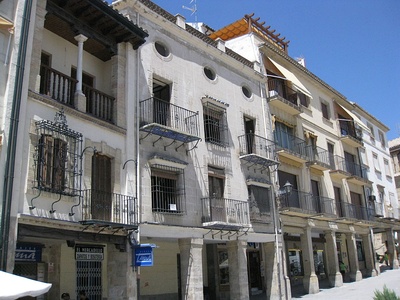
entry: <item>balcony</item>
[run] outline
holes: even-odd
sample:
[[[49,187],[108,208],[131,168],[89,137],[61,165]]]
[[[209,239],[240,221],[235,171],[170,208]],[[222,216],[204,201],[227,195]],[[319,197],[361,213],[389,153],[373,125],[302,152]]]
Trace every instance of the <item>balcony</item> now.
[[[130,225],[137,225],[138,222],[135,198],[130,196],[114,193],[105,192],[88,189],[82,191],[83,202],[82,203],[82,222],[96,221],[106,223],[112,223]]]
[[[76,109],[74,102],[77,80],[47,66],[43,65],[41,66],[40,94],[42,94],[51,97],[52,99]],[[97,118],[108,122],[113,123],[114,104],[115,98],[84,84],[82,85],[83,93],[86,98],[86,113],[90,114]]]
[[[284,82],[280,80],[268,80],[268,87],[269,91],[267,100],[270,106],[274,107],[282,111],[284,111],[294,116],[299,114],[303,111],[299,103],[300,97],[298,92],[292,89]]]
[[[275,136],[276,150],[279,155],[280,160],[282,157],[295,162],[299,164],[309,161],[308,152],[308,147],[305,141],[290,134],[282,131],[275,131]]]
[[[333,167],[330,173],[331,178],[337,179],[339,180],[347,178],[351,176],[351,175],[348,171],[346,166],[346,162],[345,158],[335,155],[334,156],[330,156],[331,161],[331,165],[333,165]]]
[[[338,201],[337,206],[340,211],[337,215],[341,216],[345,219],[351,220],[372,221],[375,219],[375,209],[373,208],[368,208],[364,206],[356,205],[351,203],[343,202],[339,202]]]
[[[249,133],[241,136],[239,136],[239,146],[240,150],[239,154],[241,160],[253,165],[255,164],[259,165],[264,168],[270,166],[280,164],[278,163],[275,148],[275,143],[260,136],[253,134]]]
[[[249,210],[249,206],[247,201],[236,200],[223,198],[210,197],[212,198],[202,198],[202,220],[203,226],[216,229],[238,230],[244,227],[251,227],[250,222]]]
[[[167,138],[184,143],[187,143],[200,140],[199,133],[199,123],[198,112],[194,112],[154,97],[140,101],[139,105],[140,121],[140,131],[149,133],[148,135],[153,134],[158,136]],[[147,135],[143,138],[143,139],[147,137]]]
[[[348,182],[359,185],[364,185],[368,183],[369,182],[367,176],[367,168],[360,165],[356,163],[349,161],[345,161],[345,171],[349,173],[350,175],[351,176],[347,177]]]
[[[324,171],[330,169],[334,169],[334,156],[326,150],[322,148],[316,146],[312,147],[313,146],[308,146],[307,149],[307,155],[309,159],[307,163],[308,166],[317,170]]]
[[[355,127],[355,125],[354,121],[345,121],[341,120],[339,122],[341,138],[341,141],[352,147],[358,147],[363,145],[362,138],[362,131],[359,129]]]

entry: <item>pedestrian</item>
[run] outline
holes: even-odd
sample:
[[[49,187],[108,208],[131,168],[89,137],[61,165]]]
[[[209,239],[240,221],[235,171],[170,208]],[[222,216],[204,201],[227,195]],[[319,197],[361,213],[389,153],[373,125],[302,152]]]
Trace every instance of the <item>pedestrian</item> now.
[[[339,261],[340,274],[341,273],[343,278],[343,282],[344,280],[345,275],[347,268],[347,266],[342,262],[344,261]]]
[[[82,289],[79,293],[79,300],[88,300],[90,299],[86,296],[86,292],[83,290]]]
[[[66,300],[70,300],[70,296],[69,293],[64,293],[61,295],[61,299]]]
[[[385,252],[384,257],[384,259],[386,266],[389,266],[389,257],[387,252]]]

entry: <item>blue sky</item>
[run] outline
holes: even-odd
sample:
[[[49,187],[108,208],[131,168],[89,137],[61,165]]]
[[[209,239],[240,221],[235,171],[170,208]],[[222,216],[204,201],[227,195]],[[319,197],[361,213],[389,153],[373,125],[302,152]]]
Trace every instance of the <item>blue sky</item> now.
[[[246,14],[253,13],[278,33],[290,40],[289,53],[290,57],[304,57],[308,69],[341,93],[349,100],[358,104],[390,128],[388,135],[389,140],[400,136],[400,0],[192,0],[152,0],[157,4],[173,14],[180,14],[186,17],[187,22],[199,21],[205,23],[214,29],[218,29],[241,18]],[[197,7],[196,15],[182,6],[193,7],[195,3]]]

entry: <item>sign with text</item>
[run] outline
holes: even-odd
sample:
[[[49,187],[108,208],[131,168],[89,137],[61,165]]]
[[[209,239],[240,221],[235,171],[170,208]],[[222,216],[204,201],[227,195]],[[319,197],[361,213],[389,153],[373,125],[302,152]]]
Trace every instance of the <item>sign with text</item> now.
[[[153,266],[153,248],[155,247],[147,244],[143,244],[136,247],[135,247],[133,252],[134,254],[134,265],[137,266]]]
[[[83,261],[102,261],[104,258],[104,251],[103,247],[95,246],[91,246],[77,245],[75,248],[75,254],[76,260]]]
[[[37,245],[23,244],[17,244],[15,255],[15,261],[24,262],[41,262],[42,248],[42,247]]]

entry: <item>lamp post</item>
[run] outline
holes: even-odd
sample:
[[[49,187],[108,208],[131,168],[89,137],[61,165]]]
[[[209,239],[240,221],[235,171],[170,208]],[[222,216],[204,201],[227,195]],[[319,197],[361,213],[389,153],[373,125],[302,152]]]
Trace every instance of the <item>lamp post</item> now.
[[[285,195],[286,203],[286,205],[289,205],[289,197],[292,191],[293,187],[293,185],[288,181],[287,180],[283,187]]]

